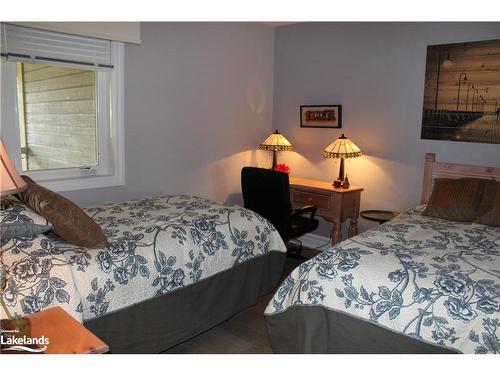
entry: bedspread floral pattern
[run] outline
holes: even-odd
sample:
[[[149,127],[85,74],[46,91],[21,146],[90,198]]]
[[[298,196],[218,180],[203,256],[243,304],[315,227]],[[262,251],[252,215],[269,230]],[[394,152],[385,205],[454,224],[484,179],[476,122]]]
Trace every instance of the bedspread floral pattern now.
[[[270,223],[259,215],[235,205],[222,205],[203,198],[187,196],[165,196],[94,207],[85,210],[103,229],[110,242],[110,247],[103,249],[87,249],[69,245],[54,235],[41,235],[2,241],[2,257],[9,276],[7,287],[1,296],[13,312],[22,315],[38,311],[58,304],[79,320],[87,320],[169,292],[208,277],[253,258],[274,251],[286,252],[286,248],[278,233]]]
[[[59,305],[78,320],[82,320],[81,308],[79,309],[80,296],[74,285],[71,269],[68,265],[69,261],[65,256],[63,251],[54,246],[53,242],[46,235],[37,235],[18,238],[1,239],[2,265],[7,273],[7,280],[5,288],[0,294],[11,313],[19,315],[29,314],[40,310]],[[4,317],[4,311],[0,311],[0,316]]]
[[[266,314],[275,314],[297,305],[320,305],[350,314],[418,339],[470,353],[500,353],[500,228],[470,223],[460,223],[420,216],[421,208],[415,208],[374,230],[370,230],[339,244],[301,265],[288,276],[278,290],[266,310]]]

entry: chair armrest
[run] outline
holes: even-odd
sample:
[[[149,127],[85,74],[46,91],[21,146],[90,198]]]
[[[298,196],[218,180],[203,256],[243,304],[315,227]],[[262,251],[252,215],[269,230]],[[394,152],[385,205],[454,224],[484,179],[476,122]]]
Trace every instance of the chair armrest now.
[[[308,205],[300,208],[295,209],[292,213],[292,216],[298,216],[302,215],[306,213],[310,213],[311,220],[312,218],[313,220],[316,214],[317,208],[317,207],[313,205]]]

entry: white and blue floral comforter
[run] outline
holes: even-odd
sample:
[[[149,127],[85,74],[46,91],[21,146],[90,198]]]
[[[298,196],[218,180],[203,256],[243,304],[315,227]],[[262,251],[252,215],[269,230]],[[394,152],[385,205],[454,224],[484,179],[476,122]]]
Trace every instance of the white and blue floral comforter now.
[[[464,353],[500,353],[500,228],[471,223],[461,223],[421,216],[422,206],[408,211],[392,221],[340,243],[298,267],[283,282],[265,311],[266,315],[279,314],[296,305],[316,305],[349,314],[423,341],[448,347]]]
[[[235,205],[223,205],[202,198],[186,196],[166,196],[93,207],[84,210],[103,228],[111,244],[107,249],[87,249],[69,245],[54,235],[41,235],[1,241],[1,252],[9,277],[2,298],[13,314],[25,315],[54,306],[60,306],[80,321],[92,319],[197,282],[246,261],[273,251],[286,252],[286,247],[278,233],[268,221],[253,212]]]

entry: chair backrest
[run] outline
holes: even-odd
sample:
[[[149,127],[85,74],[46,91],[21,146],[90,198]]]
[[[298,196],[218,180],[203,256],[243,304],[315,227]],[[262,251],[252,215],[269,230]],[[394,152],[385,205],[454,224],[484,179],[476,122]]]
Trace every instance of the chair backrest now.
[[[292,212],[292,207],[290,199],[289,182],[288,174],[267,169],[252,167],[244,167],[241,172],[241,181],[244,203],[244,207],[249,209],[259,214],[269,220],[277,230],[285,241],[287,238],[289,219]]]

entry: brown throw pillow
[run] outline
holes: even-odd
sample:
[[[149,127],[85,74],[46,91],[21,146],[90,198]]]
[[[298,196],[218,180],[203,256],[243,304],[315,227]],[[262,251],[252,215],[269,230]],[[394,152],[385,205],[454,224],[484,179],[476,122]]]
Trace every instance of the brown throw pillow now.
[[[28,184],[27,188],[24,192],[20,193],[21,198],[25,204],[52,223],[53,227],[53,232],[66,241],[75,245],[90,248],[102,248],[108,246],[108,242],[106,237],[99,225],[91,218],[78,206],[66,198],[37,184],[30,178],[26,176],[22,176]]]
[[[434,187],[426,209],[423,211],[423,215],[433,217],[454,221],[467,222],[473,222],[479,215],[479,208],[483,191],[488,180],[469,178],[452,179],[444,178],[439,178],[434,181]]]
[[[482,200],[480,206],[480,215],[475,222],[496,227],[500,227],[500,182],[496,181],[490,181],[485,187]]]

